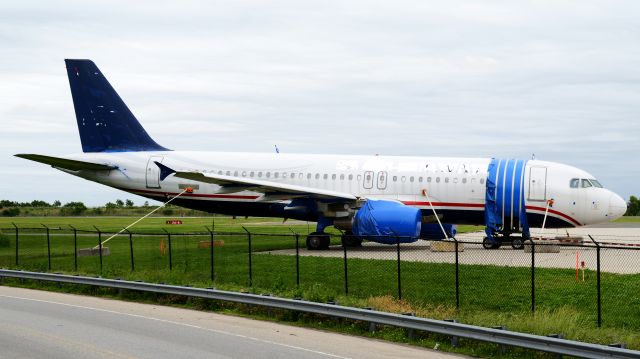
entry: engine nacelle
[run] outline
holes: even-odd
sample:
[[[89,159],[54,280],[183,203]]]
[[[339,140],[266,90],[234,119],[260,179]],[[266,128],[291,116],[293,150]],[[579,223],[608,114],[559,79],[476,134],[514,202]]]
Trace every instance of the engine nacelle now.
[[[420,237],[422,216],[420,210],[416,208],[407,206],[398,202],[382,200],[367,200],[363,205],[356,213],[353,220],[353,235],[365,237],[369,240],[381,243],[390,244],[397,243],[398,239],[403,243],[415,242]]]

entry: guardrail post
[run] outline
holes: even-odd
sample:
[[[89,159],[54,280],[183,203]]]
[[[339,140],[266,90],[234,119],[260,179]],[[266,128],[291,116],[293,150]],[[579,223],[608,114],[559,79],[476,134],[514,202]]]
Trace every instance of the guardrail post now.
[[[48,263],[48,270],[51,271],[51,256],[50,237],[50,232],[49,227],[45,226],[47,225],[42,224],[42,225],[46,230],[47,247]]]
[[[125,228],[124,230],[128,233],[129,237],[130,253],[130,260],[131,272],[133,272],[135,268],[134,259],[133,242],[132,238],[132,234],[129,230]]]
[[[345,294],[348,294],[348,265],[347,252],[347,248],[346,243],[343,243],[343,257],[344,277],[344,282]]]
[[[249,287],[252,287],[252,248],[251,233],[243,226],[242,225],[243,231],[244,229],[247,234],[248,242],[248,251],[249,277]]]
[[[164,228],[162,228],[165,233],[166,233],[168,242],[169,261],[169,269],[171,272],[172,268],[172,247],[171,234]]]
[[[601,248],[598,242],[590,235],[588,236],[596,246],[597,262],[597,323],[598,327],[601,327],[601,320],[602,322],[601,313]]]
[[[208,229],[210,228],[206,226],[205,227],[209,233],[210,237],[210,242],[209,240],[210,248],[210,278],[212,282],[215,280],[214,263],[214,234],[212,229]]]
[[[459,284],[459,253],[458,248],[459,250],[459,245],[457,240],[454,236],[450,237],[454,240],[455,250],[455,287],[456,305],[456,309],[459,310],[460,308]]]
[[[14,225],[15,231],[15,264],[17,268],[19,265],[19,258],[18,254],[19,254],[18,250],[19,246],[19,229],[17,225],[13,222],[12,223],[13,227]]]
[[[99,256],[100,272],[100,276],[102,276],[103,272],[103,264],[102,249],[101,232],[97,226],[96,228],[95,224],[93,227],[97,230],[98,236],[98,242]]]
[[[531,240],[531,311],[535,313],[535,244],[532,238]]]
[[[396,245],[397,253],[397,281],[398,299],[402,299],[401,278],[401,265],[400,244],[400,237],[396,235],[396,241],[397,247]]]
[[[72,228],[74,236],[74,271],[76,272],[78,271],[78,267],[77,242],[77,232],[76,228],[70,225],[67,225],[71,228]]]

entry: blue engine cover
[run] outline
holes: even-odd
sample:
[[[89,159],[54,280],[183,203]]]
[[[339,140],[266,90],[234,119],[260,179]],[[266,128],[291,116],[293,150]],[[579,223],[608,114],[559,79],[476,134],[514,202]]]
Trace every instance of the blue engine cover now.
[[[421,230],[420,237],[423,239],[435,240],[439,240],[446,239],[439,224],[423,224]],[[449,238],[454,237],[457,231],[456,229],[456,225],[450,224],[442,224],[445,231],[448,234]]]
[[[419,209],[407,206],[397,202],[382,200],[367,200],[363,206],[359,209],[354,217],[353,226],[353,235],[366,237],[370,240],[381,243],[390,244],[396,244],[399,238],[402,243],[414,242],[419,238],[421,230],[421,212]]]

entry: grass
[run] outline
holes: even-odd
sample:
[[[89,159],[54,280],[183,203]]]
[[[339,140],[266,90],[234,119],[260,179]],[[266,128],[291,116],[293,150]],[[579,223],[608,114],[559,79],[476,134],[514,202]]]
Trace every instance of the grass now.
[[[614,222],[623,223],[628,223],[633,222],[635,223],[640,222],[640,216],[625,216],[615,220]]]
[[[214,248],[214,281],[211,280],[211,253],[209,248],[199,248],[200,242],[209,242],[209,235],[187,236],[176,233],[202,229],[212,218],[183,218],[184,226],[171,227],[171,258],[160,247],[168,247],[169,235],[154,236],[147,234],[164,226],[165,219],[157,218],[147,219],[137,230],[145,234],[133,236],[134,269],[131,268],[129,235],[118,236],[108,243],[111,254],[103,257],[102,276],[205,287],[215,286],[221,289],[253,291],[322,302],[335,301],[344,304],[396,312],[414,312],[421,316],[439,319],[455,318],[464,323],[489,326],[503,325],[512,330],[541,334],[562,333],[569,338],[601,343],[626,342],[630,348],[640,348],[640,281],[640,274],[628,275],[602,273],[603,313],[603,328],[596,328],[596,296],[595,273],[587,272],[586,282],[576,282],[573,270],[536,268],[536,313],[531,313],[530,268],[483,265],[460,265],[460,310],[455,306],[455,266],[443,263],[401,262],[402,300],[397,298],[397,262],[390,260],[370,260],[351,258],[348,262],[348,294],[345,293],[344,265],[343,258],[299,257],[300,286],[296,284],[296,257],[267,254],[271,249],[295,248],[295,239],[290,234],[288,225],[280,225],[281,221],[263,218],[250,220],[216,217],[216,228],[227,228],[231,231],[241,231],[241,226],[270,235],[252,235],[251,284],[249,277],[248,238],[246,234],[216,236],[216,240],[224,240],[224,246]],[[21,229],[20,233],[19,250],[20,267],[26,270],[49,270],[45,231]],[[39,222],[68,229],[68,224],[89,230],[94,223],[100,228],[115,230],[133,221],[129,218],[12,218],[20,227],[35,226]],[[74,239],[71,230],[51,230],[51,271],[74,273]],[[15,235],[11,230],[0,235],[0,266],[15,267]],[[100,273],[100,257],[78,257],[78,273],[92,275]],[[98,244],[97,235],[80,233],[77,237],[77,248],[89,248]],[[387,334],[391,339],[402,334],[391,329]],[[294,223],[302,233],[306,224]],[[429,345],[439,338],[431,338],[422,344]],[[4,221],[0,227],[8,227]]]

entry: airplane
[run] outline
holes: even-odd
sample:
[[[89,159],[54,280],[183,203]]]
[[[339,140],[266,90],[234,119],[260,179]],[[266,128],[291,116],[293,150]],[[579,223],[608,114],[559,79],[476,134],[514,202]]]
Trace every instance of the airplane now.
[[[460,158],[269,153],[210,152],[174,151],[160,145],[151,138],[92,60],[65,59],[83,153],[57,157],[37,154],[19,154],[15,156],[50,165],[54,168],[85,179],[162,202],[170,201],[182,207],[235,216],[265,216],[316,222],[316,230],[307,236],[306,243],[308,249],[327,249],[330,243],[325,229],[331,225],[343,232],[342,245],[359,247],[363,239],[389,244],[414,242],[420,239],[447,239],[455,234],[455,224],[484,225],[486,234],[483,244],[486,249],[498,248],[509,241],[515,249],[523,248],[523,241],[532,238],[529,227],[562,228],[581,226],[615,220],[626,212],[626,203],[620,196],[605,188],[588,172],[565,164],[536,160],[489,158]]]

